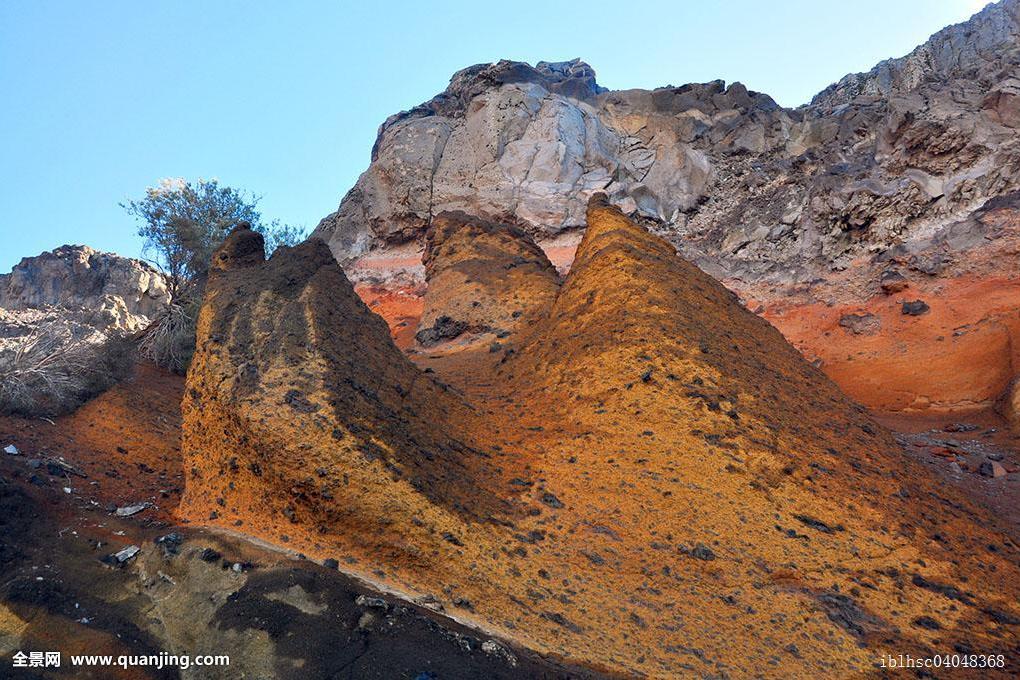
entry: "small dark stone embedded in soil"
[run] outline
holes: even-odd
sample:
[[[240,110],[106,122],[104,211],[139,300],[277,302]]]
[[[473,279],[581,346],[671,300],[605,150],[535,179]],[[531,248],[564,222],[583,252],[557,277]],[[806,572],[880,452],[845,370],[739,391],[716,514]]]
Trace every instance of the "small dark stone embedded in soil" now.
[[[698,542],[690,552],[691,556],[701,560],[708,561],[716,559],[716,556],[712,550],[706,546]]]
[[[990,608],[986,608],[981,610],[990,617],[994,622],[1005,625],[1020,626],[1020,616],[1013,615],[1002,611]]]
[[[928,304],[921,300],[917,300],[913,301],[905,301],[902,306],[902,314],[904,315],[917,316],[922,315],[928,312],[930,308],[929,308]]]
[[[207,548],[203,549],[199,555],[200,559],[205,562],[210,563],[216,562],[220,560],[222,556],[219,552],[211,548]]]
[[[843,531],[844,529],[843,525],[839,525],[831,526],[822,521],[807,515],[800,514],[796,514],[792,516],[803,524],[809,527],[825,533],[832,534],[838,531]]]
[[[881,621],[863,609],[849,596],[834,592],[825,592],[817,597],[823,607],[828,618],[835,624],[843,628],[861,640],[871,631],[876,630],[881,626]]]
[[[908,287],[909,283],[907,279],[899,272],[895,270],[885,270],[880,277],[880,286],[883,292],[888,295],[901,291]]]
[[[928,580],[919,574],[914,574],[911,580],[914,585],[940,594],[949,599],[959,601],[972,606],[973,601],[970,596],[958,589],[957,587]]]
[[[450,543],[454,545],[460,546],[464,545],[460,539],[456,536],[450,532],[444,532],[442,535],[443,539]]]
[[[176,532],[172,532],[165,535],[157,537],[154,542],[161,547],[165,556],[169,557],[178,554],[180,547],[184,540],[183,536]]]
[[[285,396],[284,401],[296,411],[303,413],[312,413],[319,410],[320,406],[309,401],[297,390],[291,389]]]
[[[544,492],[540,498],[541,502],[550,507],[558,509],[563,508],[564,504],[553,494],[549,492]]]
[[[415,336],[416,340],[423,346],[430,346],[438,343],[446,339],[450,339],[455,338],[468,330],[468,324],[460,320],[455,320],[448,316],[444,315],[437,318],[432,327],[418,331]]]

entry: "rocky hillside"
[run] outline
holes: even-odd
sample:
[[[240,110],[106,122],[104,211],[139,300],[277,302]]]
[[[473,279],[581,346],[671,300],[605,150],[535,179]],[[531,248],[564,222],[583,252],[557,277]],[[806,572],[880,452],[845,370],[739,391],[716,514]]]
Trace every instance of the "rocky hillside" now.
[[[947,645],[1015,654],[1016,546],[999,528],[996,519],[923,472],[883,429],[797,353],[774,328],[742,307],[734,295],[600,197],[592,199],[575,264],[561,284],[526,236],[513,227],[446,215],[430,238],[428,272],[444,281],[426,307],[469,324],[494,342],[446,342],[408,358],[394,346],[383,323],[368,311],[321,241],[314,239],[264,260],[259,236],[237,230],[219,252],[200,318],[198,348],[185,391],[182,443],[187,484],[179,511],[189,521],[247,533],[318,558],[335,558],[353,573],[504,640],[614,675],[670,678],[683,675],[746,676],[775,663],[791,675],[859,675],[871,669],[881,649],[921,653]],[[481,279],[451,273],[505,269],[508,262],[522,262],[520,279]],[[526,305],[511,295],[517,286],[530,292]],[[508,325],[518,308],[533,321]],[[466,309],[454,302],[472,299],[481,304]]]
[[[8,274],[0,275],[0,338],[23,335],[44,324],[59,324],[75,329],[76,336],[113,331],[133,332],[143,329],[166,302],[169,296],[164,276],[151,266],[141,261],[101,252],[87,246],[64,246],[34,257],[26,257]]]
[[[880,410],[978,409],[992,406],[1020,368],[1020,319],[1017,301],[1020,279],[1020,0],[1001,0],[962,24],[945,28],[907,56],[882,62],[868,73],[846,76],[797,109],[780,108],[769,96],[719,81],[647,90],[608,91],[598,85],[592,68],[582,62],[524,64],[506,61],[467,68],[454,75],[447,89],[426,103],[388,118],[380,128],[369,166],[338,208],[315,229],[356,282],[378,299],[382,288],[418,296],[426,273],[421,264],[422,240],[438,214],[450,209],[511,223],[530,233],[556,264],[568,267],[578,241],[588,195],[601,190],[647,228],[669,240],[684,256],[737,292],[753,310],[764,315],[854,397]],[[404,299],[391,306],[405,326],[413,313]],[[931,377],[908,369],[933,359]]]

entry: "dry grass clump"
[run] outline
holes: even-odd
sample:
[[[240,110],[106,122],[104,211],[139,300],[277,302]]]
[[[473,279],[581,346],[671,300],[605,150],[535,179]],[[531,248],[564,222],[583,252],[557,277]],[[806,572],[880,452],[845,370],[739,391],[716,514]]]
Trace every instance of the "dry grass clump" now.
[[[133,343],[127,338],[116,336],[100,342],[76,336],[69,330],[54,324],[39,327],[28,335],[14,340],[5,352],[0,352],[0,412],[28,416],[57,415],[73,411],[84,402],[126,377],[132,369],[134,348]]]
[[[195,326],[197,314],[197,305],[190,305],[171,303],[157,316],[143,333],[138,346],[140,355],[161,367],[176,373],[185,373],[195,349]]]

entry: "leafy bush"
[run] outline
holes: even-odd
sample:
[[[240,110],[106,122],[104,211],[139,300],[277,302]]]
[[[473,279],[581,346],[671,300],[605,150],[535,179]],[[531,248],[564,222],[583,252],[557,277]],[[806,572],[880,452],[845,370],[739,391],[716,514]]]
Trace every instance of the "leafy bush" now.
[[[88,400],[129,375],[133,365],[134,345],[129,339],[117,336],[100,343],[72,337],[68,331],[55,326],[44,326],[16,341],[16,345],[0,355],[0,412],[28,416],[58,415],[72,411]]]
[[[171,300],[166,309],[155,318],[143,337],[140,346],[140,354],[165,368],[177,372],[185,372],[194,349],[195,324],[213,253],[236,225],[244,221],[265,237],[267,253],[272,253],[279,245],[292,245],[304,238],[304,230],[272,220],[266,222],[257,208],[259,198],[211,180],[200,179],[193,183],[180,179],[161,180],[160,186],[147,189],[145,197],[121,205],[139,221],[138,234],[145,239],[144,251],[167,276]]]

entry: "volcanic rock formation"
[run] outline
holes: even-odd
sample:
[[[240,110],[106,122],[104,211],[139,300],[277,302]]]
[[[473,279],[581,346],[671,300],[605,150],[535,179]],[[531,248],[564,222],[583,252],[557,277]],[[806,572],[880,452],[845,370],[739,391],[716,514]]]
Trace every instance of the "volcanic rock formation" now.
[[[421,371],[394,347],[384,324],[359,300],[324,243],[315,238],[264,261],[260,237],[246,229],[234,232],[217,254],[199,324],[199,340],[184,402],[185,518],[254,535],[320,557],[337,557],[351,571],[505,638],[603,671],[663,678],[684,675],[752,675],[774,666],[789,676],[864,674],[883,652],[927,654],[953,647],[1002,653],[1017,664],[1019,547],[996,528],[994,519],[915,469],[891,437],[764,321],[744,309],[730,291],[676,255],[673,248],[597,196],[587,206],[587,227],[573,267],[553,299],[497,353],[476,342],[456,352],[417,355]],[[537,274],[548,270],[525,239],[465,217],[447,221],[433,239],[428,267],[440,274],[458,262],[505,262],[507,252],[526,251]],[[480,288],[492,306],[513,298],[494,290],[494,278]],[[464,250],[480,232],[477,253]]]
[[[23,258],[10,274],[0,275],[0,308],[10,311],[39,310],[58,308],[73,312],[86,310],[95,316],[94,325],[103,328],[111,327],[121,330],[140,330],[167,303],[168,291],[163,275],[142,261],[97,251],[87,246],[63,246],[35,257]]]
[[[169,302],[169,295],[164,276],[144,262],[97,251],[87,246],[63,246],[35,257],[23,258],[10,274],[0,275],[0,369],[4,382],[0,394],[0,410],[51,414],[75,408],[81,401],[102,389],[132,364],[119,337],[145,329],[154,315]],[[97,349],[109,340],[115,340],[103,350]]]
[[[797,110],[780,108],[769,96],[718,81],[652,90],[604,91],[596,85],[591,68],[579,61],[536,66],[507,61],[471,67],[457,73],[444,93],[418,107],[389,118],[381,127],[369,167],[335,213],[323,220],[316,231],[344,262],[382,244],[405,241],[424,232],[434,215],[451,208],[492,217],[507,216],[537,232],[550,233],[582,226],[585,202],[592,191],[603,190],[626,210],[659,222],[687,254],[706,257],[718,272],[733,276],[771,274],[781,280],[799,280],[819,266],[848,263],[854,256],[889,247],[980,205],[985,199],[1020,188],[1020,142],[1015,125],[1019,113],[1020,55],[1017,0],[1003,0],[965,23],[940,31],[906,58],[885,61],[868,74],[849,75]]]
[[[468,517],[482,520],[495,511],[509,512],[487,486],[493,474],[487,454],[455,436],[470,409],[448,388],[423,375],[391,342],[385,323],[360,301],[323,242],[315,238],[293,248],[280,248],[269,263],[265,263],[262,236],[248,229],[237,229],[216,253],[198,325],[198,344],[188,375],[188,389],[182,405],[185,422],[183,445],[191,459],[185,508],[195,517],[245,522],[248,530],[279,537],[291,523],[313,528],[325,538],[340,530],[367,549],[384,550],[396,560],[401,545],[412,554],[437,541],[424,530],[395,525],[390,505],[397,496],[405,519],[414,514],[434,526],[458,525]]]
[[[418,339],[422,344],[429,345],[465,332],[490,332],[501,338],[508,337],[518,326],[530,324],[549,307],[558,290],[558,274],[543,252],[522,229],[471,217],[463,213],[443,213],[436,218],[426,235],[423,260],[427,284],[424,308],[419,325]]]
[[[522,226],[545,248],[576,244],[589,194],[600,191],[675,245],[683,255],[739,293],[853,396],[876,409],[906,411],[990,409],[1017,365],[1006,363],[1007,343],[1020,348],[1016,325],[1004,322],[1020,307],[1020,260],[1013,256],[1020,220],[1018,208],[998,205],[999,222],[1012,213],[1009,226],[993,226],[981,215],[1020,187],[1020,0],[1004,0],[984,9],[967,22],[946,28],[905,57],[884,61],[868,73],[848,75],[796,110],[779,107],[769,96],[718,81],[649,90],[606,91],[596,84],[593,69],[579,61],[532,66],[508,61],[470,67],[455,74],[446,90],[428,102],[387,119],[380,128],[368,168],[334,213],[321,221],[314,234],[326,240],[353,279],[409,293],[419,289],[423,272],[409,252],[441,211],[457,210]],[[881,286],[881,276],[893,269],[933,311],[927,319],[893,317],[906,297]],[[855,334],[838,320],[853,313],[882,319],[878,333]],[[925,365],[932,356],[941,357],[927,388],[898,367]]]
[[[169,297],[164,276],[144,262],[94,250],[87,246],[63,246],[38,256],[25,258],[8,274],[0,275],[0,355],[10,354],[40,333],[67,343],[82,340],[99,343],[109,335],[143,330]]]

